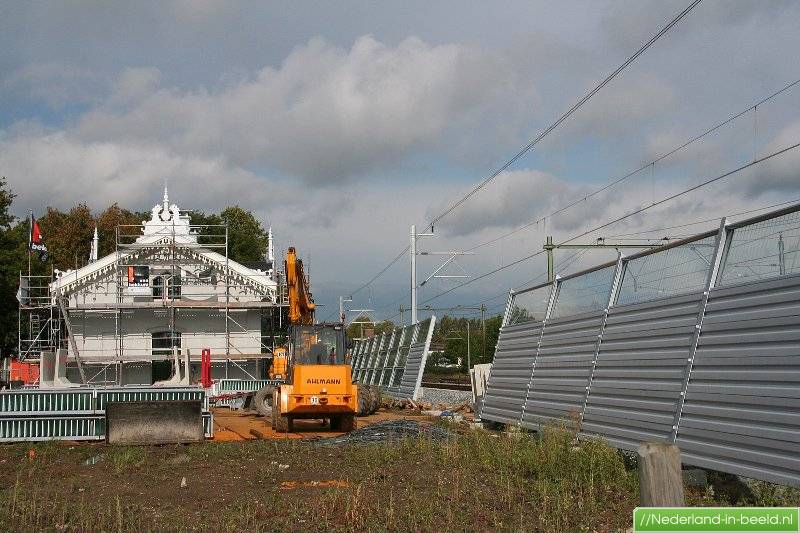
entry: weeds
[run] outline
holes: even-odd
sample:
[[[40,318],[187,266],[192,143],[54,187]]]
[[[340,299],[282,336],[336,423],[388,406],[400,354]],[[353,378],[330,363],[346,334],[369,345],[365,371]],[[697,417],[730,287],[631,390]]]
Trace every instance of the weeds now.
[[[288,530],[315,531],[612,531],[628,529],[638,495],[635,465],[601,441],[577,442],[573,428],[553,425],[536,434],[523,432],[511,437],[476,430],[443,442],[420,437],[395,442],[331,447],[296,441],[259,441],[244,443],[212,443],[178,448],[188,457],[187,464],[174,462],[176,448],[106,447],[90,450],[90,454],[105,453],[106,461],[84,466],[86,449],[69,452],[65,447],[36,450],[44,465],[34,472],[25,455],[29,447],[8,448],[21,459],[0,475],[5,491],[0,497],[0,530],[111,531],[170,531],[193,530],[230,531]],[[750,485],[755,505],[798,505],[799,490],[757,483]],[[202,472],[205,480],[180,489],[176,468]],[[690,495],[690,503],[715,504],[720,496],[711,492]],[[285,482],[296,483],[297,489],[288,491],[280,488]],[[342,484],[314,484],[321,480],[342,480]],[[291,466],[281,471],[271,464],[276,461]],[[43,483],[44,476],[58,471]]]
[[[122,473],[131,468],[140,466],[145,460],[147,454],[144,448],[131,446],[125,446],[127,447],[115,448],[109,454],[109,458],[117,474]]]

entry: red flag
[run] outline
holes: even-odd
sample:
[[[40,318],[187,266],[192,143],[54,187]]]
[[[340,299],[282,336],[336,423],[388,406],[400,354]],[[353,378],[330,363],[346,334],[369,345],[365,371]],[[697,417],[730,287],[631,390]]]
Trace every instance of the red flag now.
[[[39,259],[46,262],[48,256],[47,254],[48,250],[43,240],[43,237],[38,223],[31,212],[31,222],[29,238],[29,250],[39,252]]]

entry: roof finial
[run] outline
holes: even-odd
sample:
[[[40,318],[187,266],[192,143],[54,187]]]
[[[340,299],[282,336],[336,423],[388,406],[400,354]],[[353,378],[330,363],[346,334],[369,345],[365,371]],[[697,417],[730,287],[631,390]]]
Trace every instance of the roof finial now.
[[[91,244],[89,262],[92,263],[98,260],[99,240],[97,225],[95,222],[95,225],[92,243]]]
[[[165,179],[164,182],[163,208],[163,210],[165,214],[169,212],[168,188],[167,183],[167,179]]]

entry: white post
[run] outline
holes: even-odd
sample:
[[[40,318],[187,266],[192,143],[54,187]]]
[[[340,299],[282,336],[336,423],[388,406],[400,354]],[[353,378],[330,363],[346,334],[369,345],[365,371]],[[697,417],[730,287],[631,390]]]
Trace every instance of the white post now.
[[[470,339],[470,325],[469,318],[467,318],[467,366],[468,374],[471,367],[471,360]]]
[[[410,231],[410,243],[411,265],[411,323],[414,324],[418,321],[417,316],[417,293],[416,270],[416,229],[415,225],[412,225]]]

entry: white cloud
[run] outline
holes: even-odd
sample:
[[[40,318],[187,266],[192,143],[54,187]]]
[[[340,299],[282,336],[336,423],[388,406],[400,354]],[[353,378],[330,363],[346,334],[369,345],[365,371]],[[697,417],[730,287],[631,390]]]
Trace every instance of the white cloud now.
[[[181,153],[224,154],[237,166],[266,167],[316,183],[339,182],[397,162],[425,145],[442,144],[446,134],[481,119],[485,113],[515,89],[513,74],[500,57],[462,45],[429,45],[416,38],[407,38],[392,48],[367,35],[356,40],[351,49],[344,51],[317,38],[293,51],[278,69],[264,68],[251,77],[212,91],[203,89],[187,92],[157,85],[158,72],[153,69],[125,71],[109,101],[81,117],[76,133],[83,140],[94,142],[99,140],[160,142]],[[133,100],[136,105],[120,105]]]
[[[107,79],[88,69],[75,66],[52,62],[29,64],[14,71],[0,81],[0,88],[7,94],[30,97],[40,100],[53,109],[60,109],[69,104],[79,103],[84,104],[98,101],[107,85]]]
[[[797,197],[800,192],[800,147],[787,152],[765,162],[754,170],[747,183],[746,192],[754,196],[776,191],[783,193],[789,193]],[[765,147],[757,156],[762,157],[800,143],[800,121],[796,121],[782,129]]]

